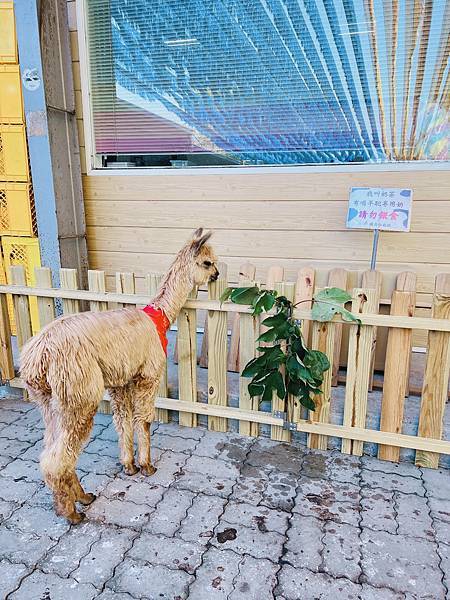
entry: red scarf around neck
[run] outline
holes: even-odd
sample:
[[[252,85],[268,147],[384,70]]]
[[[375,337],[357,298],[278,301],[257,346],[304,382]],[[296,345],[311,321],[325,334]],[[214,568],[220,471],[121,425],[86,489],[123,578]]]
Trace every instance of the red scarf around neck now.
[[[143,310],[152,320],[155,324],[162,348],[167,356],[167,348],[168,342],[166,334],[168,329],[170,328],[170,322],[168,318],[162,309],[157,309],[152,305],[147,305]]]

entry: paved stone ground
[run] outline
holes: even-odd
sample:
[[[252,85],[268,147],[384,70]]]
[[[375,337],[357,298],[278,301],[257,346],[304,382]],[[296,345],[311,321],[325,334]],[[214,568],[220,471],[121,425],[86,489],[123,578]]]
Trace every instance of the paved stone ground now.
[[[116,435],[109,416],[98,415],[92,438],[78,465],[84,487],[99,494],[82,525],[72,527],[52,513],[50,496],[42,485],[37,461],[41,448],[42,426],[39,414],[30,404],[0,399],[0,598],[28,600],[132,600],[136,598],[213,600],[320,599],[345,600],[446,599],[450,585],[450,471],[420,470],[409,464],[394,465],[369,458],[346,457],[337,452],[322,453],[271,441],[178,427],[174,424],[156,426],[152,439],[158,471],[152,478],[123,476],[118,465]]]

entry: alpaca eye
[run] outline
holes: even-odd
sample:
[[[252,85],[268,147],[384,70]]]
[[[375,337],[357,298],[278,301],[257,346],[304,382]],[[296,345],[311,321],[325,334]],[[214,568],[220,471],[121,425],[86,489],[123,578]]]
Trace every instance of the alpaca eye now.
[[[203,265],[208,268],[212,266],[212,262],[208,261],[204,261],[203,264]]]

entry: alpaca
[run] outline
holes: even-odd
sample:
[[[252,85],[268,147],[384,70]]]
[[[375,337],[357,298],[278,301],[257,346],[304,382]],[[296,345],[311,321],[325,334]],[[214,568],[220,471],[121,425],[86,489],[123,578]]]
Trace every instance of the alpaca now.
[[[72,523],[79,523],[85,515],[76,511],[75,501],[88,506],[96,497],[83,490],[75,471],[77,461],[92,429],[94,417],[106,388],[111,396],[114,423],[118,434],[120,460],[126,474],[133,475],[138,471],[134,458],[134,431],[138,442],[138,463],[142,474],[151,476],[156,470],[151,461],[150,442],[150,425],[155,413],[154,401],[166,359],[166,331],[175,320],[193,288],[215,280],[219,275],[216,256],[207,242],[212,233],[198,229],[191,240],[181,249],[163,280],[152,304],[144,309],[126,308],[102,312],[88,312],[60,317],[48,325],[24,346],[21,356],[21,375],[33,401],[39,405],[45,425],[44,446],[40,463],[45,482],[53,493],[55,512]]]

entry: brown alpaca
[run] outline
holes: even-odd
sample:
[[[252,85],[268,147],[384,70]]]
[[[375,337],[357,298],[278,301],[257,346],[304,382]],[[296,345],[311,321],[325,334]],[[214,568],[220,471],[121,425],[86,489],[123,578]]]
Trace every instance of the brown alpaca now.
[[[156,327],[160,324],[142,310],[134,307],[103,312],[89,312],[61,317],[47,326],[26,344],[21,354],[21,374],[32,399],[41,409],[45,425],[44,449],[41,455],[41,467],[45,481],[53,492],[55,511],[73,523],[81,521],[85,515],[76,511],[75,501],[88,506],[95,498],[94,494],[85,493],[75,472],[78,457],[91,432],[94,416],[106,388],[110,392],[114,423],[119,436],[120,459],[126,473],[132,475],[138,471],[134,461],[134,431],[138,441],[138,463],[143,474],[152,475],[156,469],[151,463],[150,442],[150,423],[155,415],[154,400],[166,359],[163,347],[164,337]],[[163,280],[151,305],[168,325],[173,323],[192,289],[218,277],[217,260],[211,248],[206,243],[211,234],[198,229],[190,242],[181,249]]]

